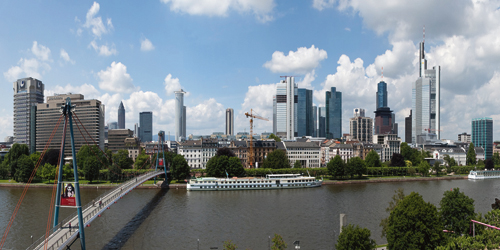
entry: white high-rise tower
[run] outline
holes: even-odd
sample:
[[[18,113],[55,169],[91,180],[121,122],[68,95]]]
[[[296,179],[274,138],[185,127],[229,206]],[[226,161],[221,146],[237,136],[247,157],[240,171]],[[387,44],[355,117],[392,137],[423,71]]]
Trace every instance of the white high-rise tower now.
[[[294,139],[297,131],[297,97],[298,93],[297,91],[297,87],[294,81],[294,77],[287,76],[284,80],[277,84],[276,95],[273,101],[273,131],[275,131],[277,136],[290,140]]]
[[[179,91],[175,91],[175,99],[176,103],[175,114],[175,140],[177,141],[181,141],[185,139],[186,137],[185,132],[186,134],[186,121],[185,117],[186,113],[185,111],[185,107],[183,103],[184,93],[185,93],[182,89]]]

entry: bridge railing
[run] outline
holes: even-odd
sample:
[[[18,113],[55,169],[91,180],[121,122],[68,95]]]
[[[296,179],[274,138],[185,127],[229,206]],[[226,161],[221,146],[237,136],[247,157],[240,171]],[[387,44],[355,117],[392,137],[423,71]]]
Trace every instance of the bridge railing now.
[[[124,192],[128,192],[133,185],[137,183],[141,183],[159,174],[163,173],[163,171],[150,171],[141,176],[137,176],[137,178],[133,178],[119,185],[110,191],[105,193],[83,206],[82,207],[82,214],[84,214],[83,220],[85,224],[105,207],[109,206],[114,200],[123,195]],[[69,222],[71,222],[71,228],[76,230],[69,232],[69,230],[65,233],[51,246],[46,247],[48,250],[55,249],[64,244],[78,229],[78,213],[76,211],[59,222],[57,226],[53,227],[49,230],[49,237],[45,240],[45,235],[41,237],[28,247],[27,250],[35,249],[47,240],[47,242],[51,241],[56,234],[54,233],[64,228],[68,228]],[[99,206],[99,201],[101,201],[101,206]]]

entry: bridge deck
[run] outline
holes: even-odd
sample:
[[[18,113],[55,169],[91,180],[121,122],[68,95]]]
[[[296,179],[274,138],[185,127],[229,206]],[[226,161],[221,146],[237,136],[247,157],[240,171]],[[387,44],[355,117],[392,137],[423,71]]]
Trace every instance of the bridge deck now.
[[[82,212],[84,224],[84,228],[88,225],[116,201],[133,189],[148,180],[154,177],[165,173],[164,170],[159,171],[154,171],[146,173],[123,183],[114,189],[102,195],[93,201],[87,204],[82,207]],[[76,211],[71,215],[63,220],[55,227],[50,230],[51,233],[47,239],[45,239],[45,235],[36,241],[29,247],[26,249],[45,249],[49,250],[62,249],[71,242],[77,238],[79,232],[78,215]],[[101,200],[101,204],[99,207],[99,200]],[[70,224],[72,228],[68,228]]]

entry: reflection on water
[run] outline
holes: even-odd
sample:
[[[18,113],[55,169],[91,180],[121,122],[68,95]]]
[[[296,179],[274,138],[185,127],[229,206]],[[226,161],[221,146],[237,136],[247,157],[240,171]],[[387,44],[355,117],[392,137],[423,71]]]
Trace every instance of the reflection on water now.
[[[276,233],[282,235],[289,246],[296,240],[300,240],[303,249],[333,249],[339,230],[339,214],[346,213],[348,223],[356,224],[371,230],[373,238],[379,243],[384,243],[385,239],[380,238],[381,231],[379,224],[381,219],[389,215],[384,211],[396,190],[401,187],[408,194],[413,191],[420,193],[425,200],[438,206],[445,190],[458,187],[467,195],[475,200],[476,211],[484,213],[490,210],[490,205],[499,192],[499,180],[490,179],[479,181],[460,180],[440,181],[376,183],[341,185],[325,185],[320,188],[284,190],[266,190],[187,192],[186,190],[135,189],[105,212],[86,229],[87,249],[197,249],[197,240],[200,240],[200,250],[215,247],[222,249],[223,242],[230,239],[242,249],[268,249],[268,238]],[[48,211],[52,189],[34,189],[29,191],[21,208],[4,247],[8,249],[23,249],[29,245],[31,234],[35,239],[44,234],[47,221]],[[0,232],[4,231],[19,197],[23,189],[0,188],[0,199],[4,205],[0,206]],[[104,190],[96,190],[82,189],[82,202],[85,203],[100,195]],[[61,218],[71,213],[73,209],[62,209]],[[79,249],[78,240],[71,249]]]

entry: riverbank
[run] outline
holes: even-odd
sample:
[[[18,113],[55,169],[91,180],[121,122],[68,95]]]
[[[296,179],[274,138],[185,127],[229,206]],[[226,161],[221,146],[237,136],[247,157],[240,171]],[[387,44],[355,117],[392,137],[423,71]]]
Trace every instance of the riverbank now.
[[[453,180],[466,179],[469,177],[465,176],[444,176],[442,177],[382,177],[373,179],[357,180],[324,180],[322,185],[346,185],[351,184],[374,183],[399,182],[427,181]],[[111,189],[116,187],[120,184],[79,184],[80,188],[85,189]],[[0,188],[3,187],[24,188],[26,184],[22,183],[0,183]],[[153,189],[162,188],[158,185],[152,184],[142,184],[136,188],[143,189]],[[35,183],[30,185],[30,187],[35,188],[51,188],[54,186],[51,184],[47,184]],[[170,184],[168,189],[186,189],[186,184]]]

